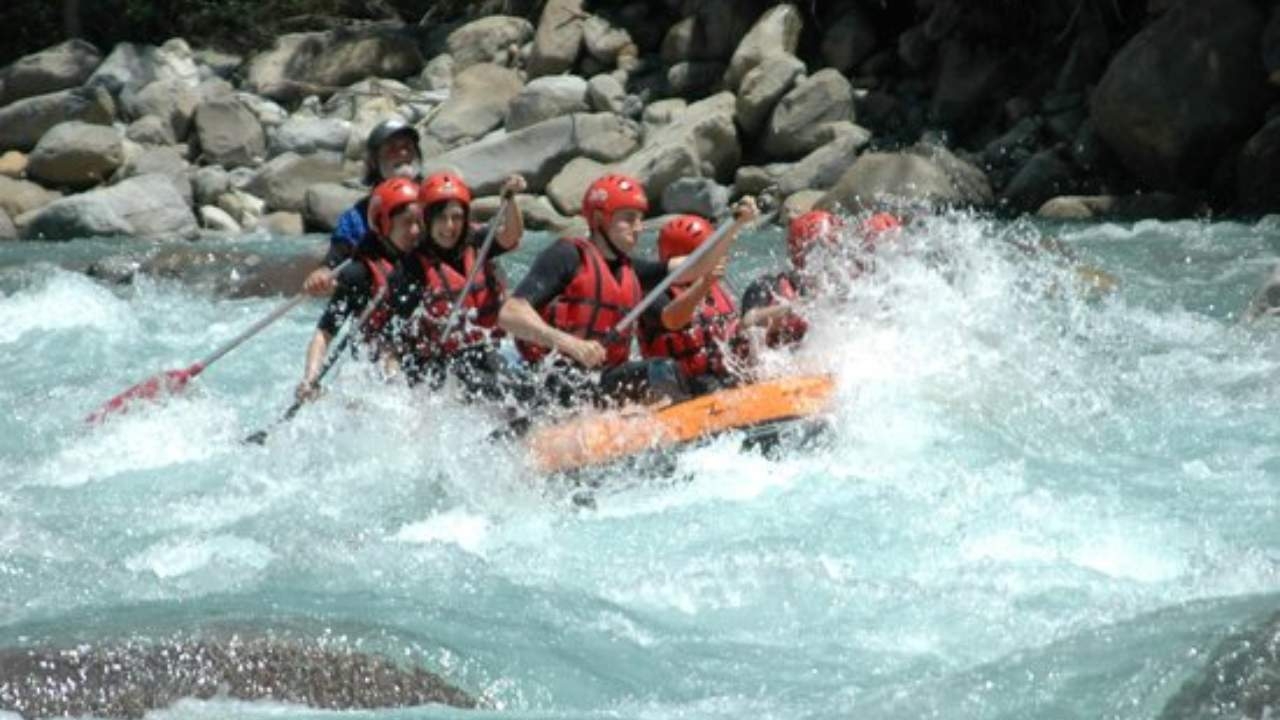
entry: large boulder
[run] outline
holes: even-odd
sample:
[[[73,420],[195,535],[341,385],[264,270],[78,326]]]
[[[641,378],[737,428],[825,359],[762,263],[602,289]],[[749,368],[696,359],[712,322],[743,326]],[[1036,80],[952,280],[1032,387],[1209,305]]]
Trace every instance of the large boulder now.
[[[755,136],[762,130],[779,100],[790,91],[796,82],[805,72],[805,64],[793,55],[779,54],[766,58],[744,76],[737,93],[736,120],[746,134]]]
[[[173,38],[159,47],[128,42],[118,43],[113,50],[86,81],[86,85],[103,87],[115,96],[127,91],[136,91],[157,80],[174,80],[195,88],[201,80],[190,46],[180,38]]]
[[[556,75],[533,79],[513,98],[508,108],[505,124],[507,131],[515,131],[554,117],[588,110],[588,84],[586,80],[572,75]]]
[[[417,79],[416,86],[426,91],[448,91],[452,88],[453,77],[455,73],[455,67],[452,56],[447,53],[441,53],[427,62]]]
[[[108,126],[115,116],[115,103],[109,93],[100,88],[76,88],[27,98],[0,108],[0,148],[30,151],[48,130],[61,122],[76,120]]]
[[[292,153],[286,153],[270,161],[259,170],[247,187],[247,191],[264,200],[269,210],[286,211],[301,213],[306,206],[306,192],[311,185],[323,182],[342,182],[349,174],[340,158],[325,154],[302,156]]]
[[[13,220],[29,212],[45,206],[61,198],[62,194],[56,191],[48,190],[33,182],[0,176],[0,209],[6,212]]]
[[[345,153],[351,134],[351,123],[345,120],[294,116],[270,132],[270,153],[272,157],[286,153],[308,154],[323,151],[339,154]]]
[[[1052,148],[1033,155],[1016,173],[1002,191],[1000,201],[1010,209],[1020,212],[1035,212],[1050,199],[1073,191],[1075,184],[1074,172],[1069,164]]]
[[[1274,118],[1248,140],[1241,151],[1237,163],[1237,199],[1239,210],[1252,213],[1280,211],[1280,118]]]
[[[660,56],[665,66],[671,66],[696,59],[699,55],[696,35],[698,28],[698,20],[696,16],[689,16],[671,25],[664,37],[660,50]]]
[[[25,98],[77,87],[83,84],[102,61],[101,53],[95,46],[81,39],[72,39],[19,59],[0,72],[0,106]]]
[[[864,11],[857,4],[848,4],[839,16],[824,30],[820,50],[827,65],[844,74],[848,74],[860,63],[875,51],[877,44],[877,37],[874,26]]]
[[[127,126],[125,133],[126,139],[138,144],[163,146],[172,145],[177,142],[170,124],[154,115],[147,115],[139,118]]]
[[[738,45],[730,61],[724,80],[726,88],[736,92],[747,73],[766,59],[780,53],[795,55],[803,25],[803,17],[800,10],[793,4],[783,3],[770,9],[759,19]]]
[[[732,93],[724,92],[690,105],[667,125],[661,126],[646,135],[645,146],[621,163],[619,169],[640,179],[645,185],[651,205],[658,206],[666,186],[680,177],[691,176],[704,176],[727,182],[731,180],[741,158],[741,151],[733,118],[736,102]]]
[[[538,231],[560,231],[572,226],[571,220],[557,211],[545,197],[522,193],[516,195],[514,199],[521,212],[524,227],[529,230]],[[501,198],[497,196],[477,198],[471,207],[472,218],[479,222],[487,222],[495,216],[501,203]]]
[[[146,175],[126,180],[116,185],[60,199],[36,211],[23,222],[22,236],[27,239],[65,240],[97,236],[161,237],[189,237],[197,231],[196,220],[189,207],[167,177],[160,175]]]
[[[871,139],[871,133],[863,128],[848,123],[841,131],[837,138],[813,151],[797,162],[789,166],[777,179],[776,185],[779,193],[785,197],[804,190],[825,190],[836,184],[845,171],[853,165],[859,153]]]
[[[527,72],[531,78],[562,73],[573,67],[581,50],[585,14],[582,7],[582,0],[549,0],[544,4],[537,28],[528,62]]]
[[[5,211],[0,208],[0,241],[16,240],[19,236],[16,228],[11,219]]]
[[[534,37],[534,28],[528,20],[518,17],[502,15],[493,15],[469,22],[450,33],[446,41],[447,51],[453,58],[456,73],[477,64],[492,63],[505,57],[512,46],[520,47]]]
[[[305,191],[303,218],[308,228],[326,232],[332,231],[336,226],[340,216],[368,194],[366,190],[331,181],[312,185]]]
[[[588,102],[594,112],[611,112],[617,114],[625,114],[627,107],[626,91],[623,85],[612,74],[599,74],[592,77],[588,82]]]
[[[116,128],[77,121],[71,121],[54,126],[41,139],[29,157],[28,176],[47,185],[75,188],[86,188],[103,183],[125,162],[123,140]]]
[[[668,68],[667,82],[670,93],[676,96],[691,98],[702,97],[719,88],[725,69],[725,63],[718,61],[685,61]]]
[[[193,189],[194,205],[214,205],[220,196],[231,189],[229,175],[226,170],[218,166],[207,166],[196,169],[189,174],[189,180]]]
[[[198,108],[195,115],[195,133],[203,159],[207,163],[231,167],[256,165],[266,154],[266,139],[262,125],[250,110],[234,96],[220,96],[205,101]]]
[[[546,194],[557,209],[565,215],[581,214],[582,202],[588,186],[595,180],[607,172],[608,167],[604,163],[585,157],[576,157],[567,163],[546,186]]]
[[[940,149],[933,149],[932,153],[920,150],[894,153],[868,152],[861,155],[818,204],[826,208],[841,207],[847,211],[856,212],[876,208],[881,202],[907,200],[942,206],[969,205],[988,205],[991,201],[991,190],[977,185],[971,173],[982,174],[975,168],[961,169],[964,162]]]
[[[402,78],[418,73],[423,68],[423,58],[411,30],[397,24],[376,24],[353,29],[343,29],[330,32],[284,34],[278,37],[272,49],[255,55],[248,63],[246,89],[282,102],[296,101],[309,94],[328,96],[338,88],[369,77]]]
[[[663,212],[669,214],[696,214],[705,218],[717,218],[726,212],[730,196],[730,189],[709,178],[693,177],[679,178],[665,187],[662,194],[661,207]]]
[[[1205,187],[1224,147],[1245,140],[1259,125],[1268,99],[1259,41],[1266,18],[1250,0],[1207,0],[1179,3],[1136,35],[1114,58],[1092,96],[1091,117],[1093,127],[1129,169],[1151,187],[1172,190]]]
[[[638,49],[627,30],[621,27],[616,26],[600,15],[590,15],[583,23],[583,47],[590,56],[607,67],[616,66],[623,69],[630,70],[624,65],[638,56]]]
[[[517,71],[488,63],[471,66],[457,75],[450,95],[426,126],[426,132],[446,150],[463,145],[483,136],[503,123],[510,101],[521,91],[522,83]]]
[[[824,130],[823,126],[832,123],[854,120],[852,89],[848,81],[837,70],[827,68],[801,81],[777,103],[770,118],[763,142],[765,152],[776,159],[791,159],[802,156],[820,146],[829,132]]]
[[[117,179],[124,179],[145,175],[160,175],[168,177],[173,186],[188,204],[194,206],[194,195],[190,167],[182,146],[145,148],[130,154],[117,173]]]
[[[510,173],[519,173],[525,176],[531,192],[540,192],[571,158],[584,156],[606,163],[616,162],[635,150],[640,144],[640,127],[635,123],[609,113],[591,114],[580,113],[551,119],[500,137],[489,138],[451,151],[429,161],[429,167],[450,167],[460,172],[478,195],[495,194]]]
[[[1003,79],[1006,62],[1006,54],[999,51],[976,48],[968,40],[952,39],[945,42],[941,48],[940,75],[935,87],[929,113],[935,122],[948,127],[962,127],[980,118],[990,103],[991,96],[997,92]]]
[[[201,100],[200,95],[195,88],[182,81],[169,79],[152,82],[137,92],[128,91],[122,94],[121,100],[127,119],[136,119],[151,115],[160,118],[168,123],[176,141],[183,142],[187,139],[195,112]]]

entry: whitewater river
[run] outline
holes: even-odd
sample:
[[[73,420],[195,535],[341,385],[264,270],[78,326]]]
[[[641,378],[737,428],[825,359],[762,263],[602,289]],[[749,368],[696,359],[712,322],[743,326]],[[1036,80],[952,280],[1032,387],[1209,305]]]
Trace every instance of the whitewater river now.
[[[679,480],[611,476],[592,510],[580,510],[530,472],[519,446],[484,440],[497,422],[485,409],[378,383],[355,362],[341,366],[326,397],[274,432],[264,448],[239,442],[287,406],[320,305],[305,306],[206,372],[183,396],[89,429],[85,413],[150,373],[187,366],[270,310],[281,298],[227,300],[173,282],[148,279],[114,288],[67,268],[120,249],[120,241],[0,245],[0,648],[64,648],[147,641],[216,626],[226,632],[273,626],[428,668],[481,701],[476,712],[443,707],[335,713],[263,701],[181,700],[149,718],[439,717],[552,718],[1154,718],[1224,636],[1280,609],[1280,321],[1242,325],[1236,317],[1280,253],[1280,223],[1154,223],[1052,227],[951,216],[914,227],[910,253],[885,256],[878,276],[821,314],[810,344],[795,357],[770,357],[770,368],[829,369],[840,387],[828,446],[772,460],[743,450],[730,438],[679,456]],[[1012,249],[1043,234],[1055,234],[1088,265],[1105,269],[1120,281],[1112,295],[1087,292],[1069,265]],[[758,270],[780,261],[777,231],[747,237],[730,275],[739,291]],[[301,241],[245,240],[236,247],[293,253],[324,242],[313,236]],[[528,249],[506,263],[517,279],[530,259]]]

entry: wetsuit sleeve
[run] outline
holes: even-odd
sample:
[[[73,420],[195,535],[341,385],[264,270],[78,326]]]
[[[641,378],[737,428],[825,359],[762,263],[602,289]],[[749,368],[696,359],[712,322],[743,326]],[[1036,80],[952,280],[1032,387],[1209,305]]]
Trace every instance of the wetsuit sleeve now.
[[[330,245],[325,261],[327,267],[335,267],[344,260],[352,255],[361,242],[368,229],[365,217],[366,200],[362,200],[347,210],[340,216],[336,226],[330,237]]]
[[[647,292],[655,287],[665,279],[668,273],[668,264],[659,261],[640,258],[632,259],[632,265],[643,290]]]
[[[752,309],[768,307],[774,304],[773,284],[768,277],[755,280],[744,291],[740,305],[740,312],[743,316]]]
[[[490,223],[476,224],[472,224],[468,240],[469,244],[479,250],[482,246],[492,224],[492,220]],[[488,256],[490,259],[499,257],[509,252],[509,250],[500,245],[496,240],[491,246],[490,251]]]
[[[421,263],[414,257],[410,256],[400,263],[388,279],[388,305],[395,316],[402,317],[409,317],[421,303],[424,280]]]
[[[536,310],[544,307],[567,288],[578,272],[581,259],[577,249],[572,243],[565,241],[558,241],[547,248],[536,258],[528,273],[516,288],[512,296],[527,300]]]
[[[365,264],[357,262],[344,268],[338,274],[336,287],[316,327],[332,336],[336,334],[349,317],[359,314],[369,302],[372,294],[372,279]]]

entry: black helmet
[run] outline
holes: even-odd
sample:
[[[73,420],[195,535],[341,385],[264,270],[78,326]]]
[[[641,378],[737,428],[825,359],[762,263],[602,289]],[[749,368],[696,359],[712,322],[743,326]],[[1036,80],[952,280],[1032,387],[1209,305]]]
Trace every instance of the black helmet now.
[[[414,127],[397,116],[383,121],[374,127],[370,132],[366,141],[366,170],[365,183],[372,186],[383,179],[378,168],[378,152],[382,145],[393,137],[403,134],[411,137],[416,148],[420,142],[420,135]]]

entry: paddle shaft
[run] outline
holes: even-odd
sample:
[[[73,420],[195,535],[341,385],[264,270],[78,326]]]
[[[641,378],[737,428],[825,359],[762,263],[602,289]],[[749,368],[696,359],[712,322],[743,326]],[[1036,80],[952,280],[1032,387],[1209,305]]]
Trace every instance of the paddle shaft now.
[[[493,220],[490,224],[485,238],[472,266],[469,270],[460,291],[451,307],[444,326],[443,338],[447,338],[452,331],[464,302],[472,287],[474,280],[480,269],[486,261],[497,236],[498,229],[503,223],[508,206],[513,200],[504,197]]]

